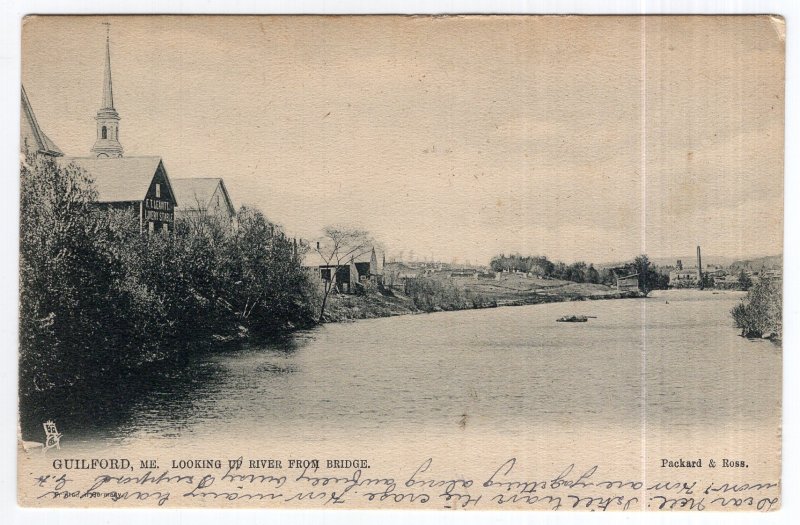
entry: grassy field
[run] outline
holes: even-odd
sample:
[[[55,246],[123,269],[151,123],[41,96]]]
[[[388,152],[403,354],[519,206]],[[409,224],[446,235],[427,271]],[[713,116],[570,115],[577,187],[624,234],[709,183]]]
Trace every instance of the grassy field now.
[[[553,300],[568,300],[576,298],[602,298],[606,296],[612,297],[618,294],[617,290],[604,285],[587,283],[577,283],[553,279],[543,279],[535,277],[526,278],[524,274],[507,273],[501,274],[499,280],[466,278],[459,277],[452,279],[457,285],[473,292],[493,299],[499,304],[511,302],[545,302],[545,298]]]

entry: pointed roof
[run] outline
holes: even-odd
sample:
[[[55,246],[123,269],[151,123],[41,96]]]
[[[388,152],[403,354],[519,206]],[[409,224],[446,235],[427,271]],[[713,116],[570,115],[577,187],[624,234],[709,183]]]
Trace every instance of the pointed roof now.
[[[106,50],[105,63],[103,93],[103,97],[101,109],[114,109],[113,94],[111,71],[110,50],[110,37],[108,33],[108,25],[107,28]]]
[[[383,267],[381,259],[377,254],[383,252],[377,251],[373,245],[370,249],[365,248],[360,250],[351,257],[344,257],[340,264],[345,265],[350,264],[350,262],[359,263],[372,263],[374,254],[377,267],[376,270],[382,273]],[[312,247],[304,256],[303,266],[327,266],[325,259]],[[323,247],[322,249],[325,253],[325,242],[322,242]],[[335,265],[335,261],[330,261],[330,265]]]
[[[231,214],[235,213],[235,209],[226,188],[222,178],[177,178],[172,180],[172,188],[174,189],[176,199],[183,204],[179,207],[184,210],[198,210],[202,211],[207,210],[215,193],[219,189],[224,197],[228,210]]]
[[[37,152],[54,156],[63,156],[62,152],[44,133],[40,127],[36,118],[25,90],[24,86],[21,86],[21,107],[20,148],[24,151],[25,145]]]
[[[156,172],[159,168],[163,169],[162,158],[155,156],[103,158],[87,157],[67,157],[63,158],[63,163],[72,163],[86,170],[87,174],[93,179],[98,195],[97,201],[102,203],[142,201],[146,196]],[[164,169],[165,179],[173,199],[173,204],[176,204],[175,194],[168,176]]]

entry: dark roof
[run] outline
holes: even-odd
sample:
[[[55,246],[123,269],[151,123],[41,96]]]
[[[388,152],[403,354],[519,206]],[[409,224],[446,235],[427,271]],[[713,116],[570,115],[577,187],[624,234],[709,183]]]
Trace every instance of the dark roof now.
[[[177,178],[172,180],[172,188],[174,189],[176,199],[183,204],[181,208],[185,210],[204,210],[208,208],[212,198],[218,187],[221,188],[223,194],[230,211],[235,214],[235,209],[225,186],[222,178]]]
[[[322,256],[312,247],[306,254],[304,258],[304,266],[322,266],[335,265],[335,259],[329,263],[326,263]],[[365,247],[363,250],[355,254],[355,257],[352,257],[352,261],[356,263],[367,263],[371,262],[372,250],[375,248],[369,247]],[[378,269],[382,269],[382,254],[376,250],[376,260]],[[342,266],[351,263],[351,257],[348,256],[341,261]],[[330,252],[325,253],[325,249],[323,246],[322,250],[327,256]]]
[[[21,135],[21,149],[26,142],[29,148],[34,148],[36,152],[47,154],[54,156],[63,156],[62,152],[45,134],[40,127],[33,111],[25,90],[22,85],[21,94],[21,125],[20,129]]]
[[[156,156],[104,158],[86,157],[64,157],[63,162],[72,163],[86,170],[88,174],[94,181],[98,194],[98,202],[121,202],[140,201],[145,198],[153,178],[159,167],[163,166],[161,158]],[[177,205],[177,199],[165,171],[165,179],[173,199],[173,203]]]

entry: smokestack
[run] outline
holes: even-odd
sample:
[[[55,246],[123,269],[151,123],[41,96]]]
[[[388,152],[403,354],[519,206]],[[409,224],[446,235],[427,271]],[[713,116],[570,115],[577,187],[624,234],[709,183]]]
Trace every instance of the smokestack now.
[[[701,289],[703,288],[702,270],[701,253],[701,249],[699,245],[697,247],[697,272],[698,282]]]

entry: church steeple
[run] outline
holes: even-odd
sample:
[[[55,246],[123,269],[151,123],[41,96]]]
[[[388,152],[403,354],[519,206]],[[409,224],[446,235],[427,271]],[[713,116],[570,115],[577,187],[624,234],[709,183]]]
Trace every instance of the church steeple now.
[[[101,108],[106,109],[114,109],[111,71],[110,52],[110,36],[107,31],[104,77],[103,92],[103,99]]]
[[[97,112],[96,118],[97,124],[97,138],[91,152],[99,158],[122,157],[123,149],[119,141],[119,122],[120,118],[114,107],[111,69],[109,24],[107,24],[106,50],[103,89],[103,96],[101,107]]]

